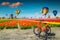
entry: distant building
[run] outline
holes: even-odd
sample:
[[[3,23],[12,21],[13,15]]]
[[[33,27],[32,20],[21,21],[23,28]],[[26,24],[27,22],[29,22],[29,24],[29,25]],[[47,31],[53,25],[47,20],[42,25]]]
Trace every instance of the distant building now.
[[[31,18],[32,20],[32,17]]]
[[[50,15],[47,17],[50,18]]]
[[[13,14],[10,14],[10,19],[13,19]]]
[[[15,16],[14,18],[16,19],[18,17]]]
[[[55,18],[60,18],[58,16]]]
[[[25,18],[24,16],[23,18]]]
[[[1,19],[5,19],[5,17],[1,17]]]

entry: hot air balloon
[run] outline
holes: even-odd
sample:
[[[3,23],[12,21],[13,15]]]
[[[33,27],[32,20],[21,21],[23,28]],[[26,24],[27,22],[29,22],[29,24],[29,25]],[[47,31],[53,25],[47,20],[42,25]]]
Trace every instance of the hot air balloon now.
[[[57,10],[53,10],[54,17],[55,16],[57,15]]]
[[[47,12],[48,14],[49,8],[47,7],[43,7],[42,9],[42,13],[46,16]]]
[[[16,10],[16,14],[19,15],[20,14],[20,10]]]

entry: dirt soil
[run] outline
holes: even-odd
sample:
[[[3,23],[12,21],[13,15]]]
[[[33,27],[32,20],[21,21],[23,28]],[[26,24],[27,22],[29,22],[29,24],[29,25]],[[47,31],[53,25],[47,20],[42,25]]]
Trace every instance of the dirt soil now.
[[[17,29],[2,29],[4,30],[0,30],[0,40],[43,40],[41,39],[40,39],[34,34],[32,29],[21,30]],[[52,32],[54,32],[56,34],[55,39],[56,40],[60,40],[60,28],[58,27],[54,27],[56,28],[52,28]]]

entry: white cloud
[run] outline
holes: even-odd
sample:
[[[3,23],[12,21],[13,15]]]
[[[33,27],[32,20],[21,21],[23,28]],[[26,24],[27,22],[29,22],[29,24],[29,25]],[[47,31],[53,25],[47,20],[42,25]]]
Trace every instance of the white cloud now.
[[[7,5],[11,7],[17,7],[23,5],[23,3],[19,2],[14,3],[6,2],[2,2],[1,5],[6,6]]]
[[[1,5],[9,5],[11,3],[7,2],[2,2]]]
[[[22,5],[22,3],[20,2],[15,2],[17,3],[13,3],[8,6],[12,7],[16,7]]]

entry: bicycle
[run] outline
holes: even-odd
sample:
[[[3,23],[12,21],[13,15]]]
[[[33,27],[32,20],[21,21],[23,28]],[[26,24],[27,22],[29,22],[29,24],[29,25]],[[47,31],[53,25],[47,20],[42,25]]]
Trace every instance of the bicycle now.
[[[55,38],[55,33],[52,33],[51,31],[51,27],[48,25],[44,27],[42,27],[38,30],[40,31],[37,31],[35,30],[39,28],[35,27],[34,27],[33,31],[35,35],[39,37],[40,39],[47,40],[53,38]],[[42,34],[43,31],[43,36]],[[45,22],[45,24],[46,24],[46,23]]]

